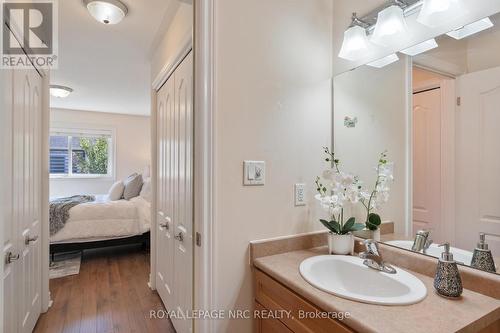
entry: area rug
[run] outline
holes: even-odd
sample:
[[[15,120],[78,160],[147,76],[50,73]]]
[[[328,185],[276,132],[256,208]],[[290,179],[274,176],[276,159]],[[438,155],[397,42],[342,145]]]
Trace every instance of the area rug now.
[[[75,275],[79,274],[81,261],[81,251],[76,253],[68,253],[60,254],[55,256],[54,261],[51,262],[50,267],[50,279],[60,278],[68,276]]]

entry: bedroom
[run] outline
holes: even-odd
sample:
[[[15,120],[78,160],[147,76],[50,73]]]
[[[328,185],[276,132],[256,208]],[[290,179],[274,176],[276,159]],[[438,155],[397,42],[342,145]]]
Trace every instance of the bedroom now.
[[[151,198],[146,192],[150,188],[149,169],[151,162],[150,106],[148,53],[155,26],[146,26],[134,36],[130,34],[142,17],[152,14],[147,8],[135,9],[135,13],[119,24],[106,25],[95,20],[82,3],[75,1],[64,1],[59,4],[59,51],[61,55],[58,69],[51,71],[50,84],[49,162],[50,239],[51,269],[63,264],[57,254],[99,246],[110,240],[122,239],[149,233],[149,210]],[[129,190],[124,189],[129,176]],[[159,13],[154,19],[158,22],[161,18]],[[135,44],[139,47],[134,50],[131,46]]]
[[[34,328],[34,332],[55,332],[75,329],[105,331],[117,326],[152,332],[168,330],[172,327],[169,320],[149,320],[145,313],[151,309],[164,309],[158,294],[149,288],[151,263],[150,248],[151,241],[152,163],[152,136],[154,100],[152,93],[154,80],[163,75],[164,67],[172,62],[184,50],[185,40],[191,41],[192,4],[174,0],[154,0],[143,3],[123,2],[124,16],[120,22],[104,22],[91,9],[91,1],[58,1],[59,51],[58,68],[50,71],[47,158],[49,175],[46,180],[49,229],[49,310],[41,315]],[[36,232],[30,231],[26,244],[36,244],[39,237],[32,237]],[[71,311],[61,313],[61,307],[67,307],[80,314],[74,318]],[[71,294],[79,291],[79,296],[66,300],[68,289]],[[134,321],[123,318],[130,312],[134,312]],[[87,313],[84,304],[89,303],[93,312]],[[120,298],[117,294],[129,294],[129,298]],[[121,283],[113,283],[113,279],[120,279]]]

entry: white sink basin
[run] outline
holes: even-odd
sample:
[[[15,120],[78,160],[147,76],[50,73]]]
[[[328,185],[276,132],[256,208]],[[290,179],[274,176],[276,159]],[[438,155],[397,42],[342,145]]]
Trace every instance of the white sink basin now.
[[[473,253],[468,251],[452,247],[451,246],[450,251],[452,254],[453,252],[454,260],[460,263],[470,266],[472,259]],[[429,248],[426,250],[425,254],[438,258],[440,258],[443,251],[444,251],[444,247],[439,247],[438,244],[431,244]],[[400,240],[396,240],[392,241],[389,241],[385,244],[396,246],[404,249],[411,250],[414,241]]]
[[[331,294],[348,299],[365,303],[384,305],[406,305],[418,303],[426,297],[427,291],[425,285],[417,278],[411,274],[397,267],[397,274],[389,274],[375,270],[363,265],[363,260],[357,257],[349,256],[324,255],[309,258],[303,261],[300,265],[300,273],[305,280],[315,287]]]

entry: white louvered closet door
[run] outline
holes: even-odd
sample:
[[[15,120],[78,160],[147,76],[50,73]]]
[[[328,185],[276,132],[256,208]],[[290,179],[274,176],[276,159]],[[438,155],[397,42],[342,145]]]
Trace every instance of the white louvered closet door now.
[[[168,310],[187,314],[193,307],[193,126],[193,103],[192,54],[190,53],[178,67],[158,93],[157,103],[158,121],[157,125],[158,145],[158,199],[157,206],[158,212],[157,261],[158,273],[156,278],[158,291],[164,303]],[[192,332],[192,320],[173,319],[173,323],[178,333]]]
[[[3,226],[5,235],[3,244],[4,258],[4,274],[3,278],[4,290],[4,332],[32,332],[41,311],[41,243],[40,239],[41,227],[41,157],[42,103],[42,77],[33,69],[11,71],[7,76],[7,85],[6,97],[9,101],[3,111],[2,120],[7,122],[3,124],[7,130],[3,133],[7,150],[4,162],[11,161],[5,171],[6,190],[12,196],[3,202],[7,211],[2,217],[5,221]]]

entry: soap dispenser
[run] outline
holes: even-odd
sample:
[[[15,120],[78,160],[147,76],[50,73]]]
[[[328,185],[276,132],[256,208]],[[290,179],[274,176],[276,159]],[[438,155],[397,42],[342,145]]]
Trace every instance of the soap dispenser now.
[[[473,256],[471,263],[471,267],[490,272],[496,272],[495,264],[494,261],[491,250],[490,251],[487,243],[486,243],[485,239],[486,233],[479,233],[480,240],[476,247],[474,251]]]
[[[459,297],[462,293],[463,289],[460,274],[456,263],[453,258],[453,254],[450,251],[450,243],[446,243],[439,246],[444,247],[444,251],[441,255],[441,258],[439,259],[436,273],[434,281],[434,287],[439,294],[446,297]]]

